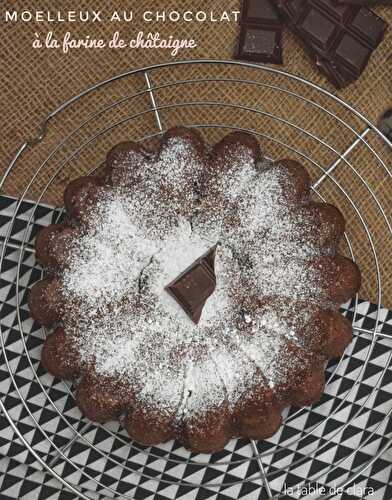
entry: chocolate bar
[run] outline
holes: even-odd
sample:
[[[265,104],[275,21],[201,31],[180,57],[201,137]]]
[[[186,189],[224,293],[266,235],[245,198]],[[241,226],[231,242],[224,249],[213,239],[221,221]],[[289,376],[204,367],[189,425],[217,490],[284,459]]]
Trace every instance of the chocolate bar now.
[[[216,286],[216,280],[214,268],[215,254],[215,246],[214,248],[194,262],[191,266],[178,276],[175,280],[164,288],[177,302],[194,323],[198,325],[205,303],[214,291]]]
[[[341,5],[332,0],[277,0],[277,6],[292,30],[303,42],[308,53],[318,67],[336,87],[341,88],[358,78],[364,70],[372,53],[382,40],[387,26],[386,22],[367,8],[350,5]]]
[[[278,13],[275,7],[270,0],[244,0],[241,13],[241,28],[237,52],[235,56],[238,59],[248,60],[258,62],[282,64],[282,23]]]

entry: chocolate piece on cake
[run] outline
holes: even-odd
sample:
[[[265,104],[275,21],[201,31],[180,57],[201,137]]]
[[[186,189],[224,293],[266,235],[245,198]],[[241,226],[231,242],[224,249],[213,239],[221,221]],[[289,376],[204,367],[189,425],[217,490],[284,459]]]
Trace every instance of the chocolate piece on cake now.
[[[215,289],[216,285],[216,279],[214,269],[214,264],[216,248],[215,247],[196,261],[171,283],[165,289],[178,303],[195,324],[199,322],[206,300],[211,296]]]

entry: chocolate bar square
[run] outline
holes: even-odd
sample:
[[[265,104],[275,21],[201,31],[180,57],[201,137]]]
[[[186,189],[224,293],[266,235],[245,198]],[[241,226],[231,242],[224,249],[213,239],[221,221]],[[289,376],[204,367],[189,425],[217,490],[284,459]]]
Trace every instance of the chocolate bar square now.
[[[349,5],[337,4],[332,0],[311,0],[311,4],[317,6],[322,10],[329,16],[333,18],[343,24],[347,22],[355,15],[358,8],[352,8],[354,7]]]
[[[281,44],[282,36],[282,22],[276,8],[271,0],[243,0],[241,20],[241,28],[237,50],[234,58],[258,62],[282,64],[282,48]]]
[[[315,62],[317,66],[322,73],[338,88],[343,88],[349,84],[352,80],[352,76],[351,73],[347,72],[343,69],[337,66],[331,62],[319,56]]]
[[[293,19],[298,19],[299,15],[303,8],[305,1],[306,0],[291,0],[287,2],[288,11],[291,17],[292,15]]]
[[[237,55],[237,59],[242,59],[259,62],[267,62],[277,64],[282,64],[281,29],[279,28],[268,27],[242,26]]]
[[[382,39],[386,28],[386,22],[381,18],[368,9],[361,7],[354,17],[351,24],[353,32],[354,32],[366,42],[371,48],[376,48]]]
[[[244,0],[243,3],[241,21],[244,24],[248,24],[281,26],[281,21],[278,13],[276,9],[270,0]]]
[[[350,68],[352,72],[359,76],[363,71],[366,66],[371,54],[371,49],[361,44],[356,38],[352,37],[349,33],[345,33],[339,43],[337,44],[335,52],[337,59],[344,65]]]
[[[331,20],[324,16],[322,12],[312,7],[310,10],[304,12],[304,16],[298,25],[298,29],[304,37],[309,37],[315,43],[320,46],[321,50],[327,51],[332,45],[339,33],[339,27]]]
[[[292,26],[297,22],[300,15],[303,11],[303,8],[306,0],[275,0],[276,6],[284,19],[289,21]]]

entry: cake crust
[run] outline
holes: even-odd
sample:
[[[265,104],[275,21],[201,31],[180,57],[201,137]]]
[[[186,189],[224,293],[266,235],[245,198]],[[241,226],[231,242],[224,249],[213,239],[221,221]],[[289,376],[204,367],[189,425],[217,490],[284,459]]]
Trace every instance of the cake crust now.
[[[49,277],[41,280],[34,284],[29,293],[28,298],[28,304],[31,316],[40,324],[46,327],[51,327],[62,318],[62,295],[60,283],[55,277]]]
[[[55,272],[66,264],[71,252],[72,241],[77,237],[76,231],[72,228],[64,224],[51,224],[39,232],[36,238],[35,245],[37,259],[43,267],[53,270]]]
[[[71,339],[67,337],[63,328],[59,327],[45,339],[41,357],[41,362],[45,369],[53,375],[59,378],[70,380],[74,380],[78,378],[80,374],[81,364],[80,356]]]

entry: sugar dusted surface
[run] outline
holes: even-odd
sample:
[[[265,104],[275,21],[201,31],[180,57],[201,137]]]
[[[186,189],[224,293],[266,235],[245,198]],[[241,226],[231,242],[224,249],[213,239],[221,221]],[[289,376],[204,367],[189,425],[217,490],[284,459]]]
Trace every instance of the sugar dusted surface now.
[[[321,302],[320,277],[316,271],[310,271],[307,262],[321,253],[302,229],[311,222],[294,211],[287,201],[284,170],[266,160],[255,165],[246,147],[234,151],[226,173],[217,173],[208,186],[198,185],[203,166],[184,139],[173,138],[158,159],[147,159],[139,165],[138,186],[128,187],[126,182],[117,184],[99,203],[86,232],[77,241],[67,268],[61,278],[68,312],[65,321],[67,334],[73,336],[84,362],[93,362],[98,373],[126,380],[135,390],[137,404],[180,419],[196,417],[211,409],[223,406],[233,409],[244,393],[256,384],[264,383],[273,390],[276,384],[288,383],[290,374],[301,368],[301,359],[290,354],[289,343],[296,343],[296,333],[301,327],[301,320],[287,321],[287,298],[315,303]],[[199,324],[195,326],[164,288],[194,261],[216,244],[216,289],[205,305]],[[273,297],[280,303],[279,309],[259,307],[256,297]]]

